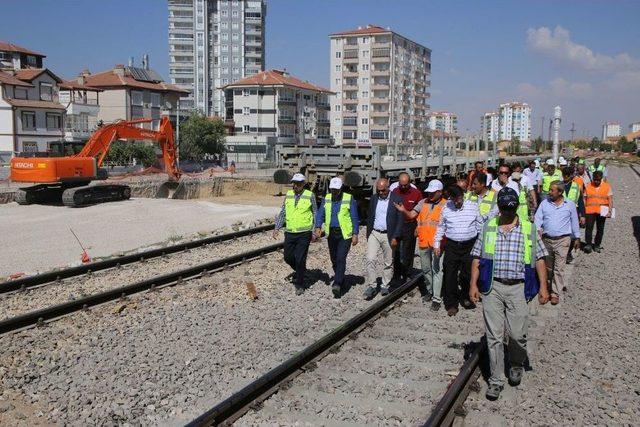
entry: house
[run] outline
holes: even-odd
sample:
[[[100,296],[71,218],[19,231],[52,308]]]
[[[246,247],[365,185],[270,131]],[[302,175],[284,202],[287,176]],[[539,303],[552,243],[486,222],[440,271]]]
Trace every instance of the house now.
[[[32,68],[43,68],[43,59],[45,55],[41,54],[11,43],[0,41],[0,71],[5,70],[14,70]]]
[[[23,152],[48,151],[52,149],[52,143],[61,140],[64,135],[63,130],[65,114],[65,107],[59,103],[58,95],[59,85],[63,81],[46,68],[29,68],[23,69],[0,71],[0,155],[5,163],[8,157]]]
[[[83,84],[89,87],[101,90],[100,97],[101,108],[98,113],[98,119],[105,123],[111,123],[120,120],[132,120],[144,118],[152,118],[154,123],[143,126],[150,129],[157,129],[162,115],[176,116],[178,100],[182,97],[186,96],[189,92],[171,84],[165,83],[160,75],[148,67],[148,60],[143,61],[143,67],[126,66],[119,64],[112,69],[102,72],[91,74],[88,70],[82,71]]]
[[[87,85],[85,76],[81,74],[76,80],[65,81],[59,84],[59,102],[66,107],[66,117],[64,129],[64,140],[68,142],[86,142],[97,127],[100,108],[100,99],[99,94],[104,90]]]

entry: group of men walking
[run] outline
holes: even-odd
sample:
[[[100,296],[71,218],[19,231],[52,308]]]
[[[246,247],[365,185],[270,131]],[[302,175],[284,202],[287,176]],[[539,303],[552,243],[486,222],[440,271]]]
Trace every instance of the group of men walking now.
[[[501,164],[497,170],[487,170],[479,161],[470,174],[457,180],[457,184],[446,187],[437,179],[431,180],[423,193],[413,184],[408,173],[401,173],[393,186],[386,178],[378,179],[369,206],[366,222],[366,282],[365,299],[373,299],[379,292],[383,297],[414,274],[414,258],[417,251],[424,280],[420,287],[422,298],[436,312],[443,304],[448,316],[455,316],[461,307],[472,310],[481,299],[491,368],[487,399],[498,399],[504,383],[504,344],[507,332],[510,337],[507,349],[510,366],[508,378],[511,385],[520,384],[527,358],[526,343],[528,316],[528,302],[537,296],[539,303],[558,304],[567,287],[564,266],[572,260],[572,251],[580,248],[580,227],[586,226],[584,253],[601,252],[605,220],[614,214],[611,187],[605,180],[606,170],[598,158],[588,170],[583,159],[576,159],[569,164],[561,158],[559,170],[553,161],[532,161],[524,171],[520,165]],[[340,177],[331,179],[329,190],[318,209],[313,193],[305,188],[305,175],[295,174],[292,180],[293,188],[287,194],[281,211],[276,220],[274,239],[280,229],[285,227],[284,258],[294,271],[292,279],[297,295],[305,292],[304,277],[309,244],[325,233],[334,274],[331,285],[334,297],[339,298],[345,290],[346,259],[351,246],[358,244],[359,215],[355,199],[345,191]],[[594,226],[597,230],[593,241]]]

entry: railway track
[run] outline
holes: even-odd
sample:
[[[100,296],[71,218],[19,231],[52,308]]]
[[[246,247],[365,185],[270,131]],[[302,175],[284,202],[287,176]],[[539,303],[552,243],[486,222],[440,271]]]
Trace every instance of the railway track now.
[[[32,311],[0,321],[0,335],[18,331],[27,328],[37,326],[70,314],[106,303],[123,299],[134,294],[146,291],[152,291],[165,287],[177,285],[189,280],[205,276],[217,271],[223,270],[228,268],[282,249],[285,244],[281,242],[245,252],[174,271],[129,284],[112,288],[106,291],[97,293],[67,302]]]
[[[442,313],[432,313],[422,302],[416,288],[421,276],[416,276],[387,296],[338,326],[322,338],[205,412],[187,425],[193,426],[237,424],[242,425],[292,425],[296,423],[315,425],[375,425],[403,424],[448,425],[454,416],[479,374],[479,364],[484,346],[472,340],[481,335],[481,313],[473,311],[462,312],[455,318],[443,318]]]
[[[126,255],[58,270],[20,278],[0,283],[0,294],[23,290],[71,278],[77,277],[95,272],[118,267],[185,251],[196,248],[249,236],[274,229],[274,224],[269,224],[234,232],[195,240],[161,248],[153,249],[134,254]]]
[[[632,165],[630,165],[630,167],[635,174],[639,177],[640,177],[640,173],[636,167]]]

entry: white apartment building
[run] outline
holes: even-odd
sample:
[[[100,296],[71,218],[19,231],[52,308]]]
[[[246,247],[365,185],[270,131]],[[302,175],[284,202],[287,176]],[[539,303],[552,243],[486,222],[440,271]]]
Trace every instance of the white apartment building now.
[[[636,122],[635,122],[629,125],[630,132],[632,133],[640,131],[640,121]]]
[[[602,141],[615,138],[616,139],[621,136],[621,123],[613,121],[609,121],[603,124],[602,131]]]
[[[388,29],[376,26],[368,26],[348,31],[335,33],[330,36],[330,81],[331,91],[336,93],[331,102],[331,131],[337,145],[359,144],[364,145],[377,145],[388,148],[389,153],[397,148],[402,152],[407,144],[421,144],[427,127],[429,105],[427,101],[430,96],[431,50]]]
[[[482,140],[486,142],[490,142],[494,143],[500,141],[500,114],[496,112],[486,112],[481,118],[481,130]]]
[[[276,144],[313,145],[320,144],[329,145],[331,141],[329,115],[331,91],[293,76],[286,71],[278,70],[268,70],[232,83],[224,87],[227,101],[226,118],[227,125],[233,128],[233,133],[226,138],[227,156],[229,161],[233,160],[242,163],[254,163],[267,160],[273,160],[273,150]]]
[[[527,103],[513,102],[500,104],[499,110],[500,126],[500,140],[507,140],[511,141],[517,137],[522,142],[527,142],[531,141],[531,108]]]
[[[89,86],[86,82],[86,76],[83,73],[74,80],[66,81],[59,84],[59,101],[66,109],[66,119],[64,125],[64,141],[71,142],[83,143],[88,140],[93,132],[97,127],[100,108],[100,101],[99,94],[104,90]]]
[[[224,92],[221,88],[232,82],[264,70],[265,60],[265,43],[264,39],[266,6],[266,0],[168,0],[169,18],[169,38],[170,78],[172,83],[190,92],[190,96],[179,102],[182,110],[198,109],[205,114],[223,117],[225,113]]]
[[[457,135],[458,133],[458,118],[456,114],[450,112],[444,111],[436,111],[428,114],[428,129],[433,130],[441,130],[448,134]]]
[[[53,149],[52,144],[62,140],[65,114],[65,107],[58,102],[58,85],[63,81],[47,69],[37,69],[31,68],[12,71],[0,71],[0,162],[6,162],[8,158],[22,152],[43,152]]]

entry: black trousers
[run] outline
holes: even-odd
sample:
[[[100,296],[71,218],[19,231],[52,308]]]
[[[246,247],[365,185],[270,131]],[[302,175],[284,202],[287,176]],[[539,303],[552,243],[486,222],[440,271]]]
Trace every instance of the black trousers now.
[[[453,308],[457,308],[460,301],[469,299],[469,295],[471,264],[472,260],[470,254],[476,239],[459,242],[451,240],[446,240],[443,263],[443,301],[446,309]]]
[[[347,256],[351,247],[352,241],[351,239],[344,239],[340,228],[331,228],[327,239],[332,266],[334,273],[334,285],[342,286],[344,282],[345,272],[346,270]]]
[[[595,246],[600,246],[602,242],[603,238],[606,218],[597,214],[586,214],[586,225],[585,238],[586,244],[590,245],[595,244]],[[596,230],[595,241],[592,240],[593,234],[594,225],[596,226]]]
[[[312,234],[309,230],[308,232],[293,233],[285,232],[284,235],[284,261],[295,271],[294,284],[297,286],[303,286],[306,269],[306,261]]]
[[[394,269],[393,278],[396,280],[395,286],[401,285],[396,281],[400,280],[406,280],[412,276],[415,253],[416,241],[415,232],[417,225],[417,221],[412,221],[410,222],[404,222],[402,230],[402,235],[401,239],[398,243],[398,247],[396,251],[394,251]]]

